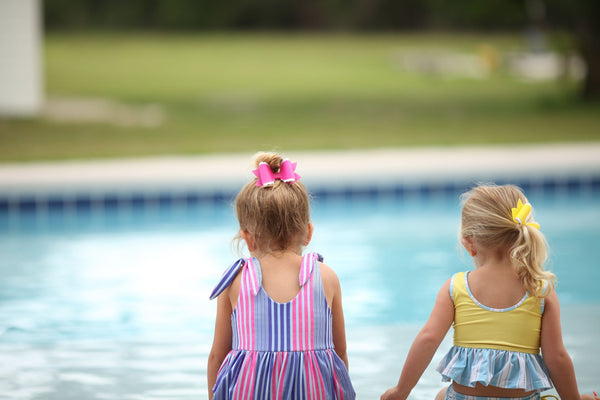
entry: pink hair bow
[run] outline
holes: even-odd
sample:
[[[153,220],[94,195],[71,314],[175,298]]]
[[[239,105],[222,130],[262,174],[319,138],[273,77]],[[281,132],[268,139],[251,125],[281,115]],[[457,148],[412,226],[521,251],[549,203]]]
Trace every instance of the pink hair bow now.
[[[276,179],[279,179],[285,182],[290,183],[297,181],[301,178],[299,175],[295,173],[297,163],[286,159],[281,163],[280,172],[274,173],[268,164],[264,162],[260,163],[257,169],[252,171],[257,178],[256,186],[259,187],[273,185]]]

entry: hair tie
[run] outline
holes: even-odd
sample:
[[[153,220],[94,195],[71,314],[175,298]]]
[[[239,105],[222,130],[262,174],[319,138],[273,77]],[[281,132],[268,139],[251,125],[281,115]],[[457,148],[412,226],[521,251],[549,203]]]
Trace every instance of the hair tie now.
[[[532,208],[529,203],[525,204],[521,203],[523,202],[519,198],[518,203],[516,208],[512,208],[512,216],[513,220],[516,224],[520,226],[525,225],[531,226],[539,230],[540,228],[539,224],[532,222],[528,222],[530,223],[525,222],[530,213]]]
[[[287,183],[292,183],[298,181],[300,177],[295,171],[297,163],[293,163],[287,159],[282,162],[280,167],[280,171],[276,173],[272,171],[268,163],[264,162],[260,162],[258,168],[252,171],[257,178],[256,186],[260,187],[273,185],[276,179],[282,180]]]

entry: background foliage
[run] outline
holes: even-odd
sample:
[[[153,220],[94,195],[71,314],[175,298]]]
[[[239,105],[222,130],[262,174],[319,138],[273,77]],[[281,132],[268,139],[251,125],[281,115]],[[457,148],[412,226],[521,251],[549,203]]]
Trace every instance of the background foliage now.
[[[521,29],[532,22],[535,7],[544,7],[547,11],[547,22],[554,26],[567,26],[578,11],[576,3],[588,1],[584,0],[573,2],[565,0],[465,0],[456,1],[446,0],[209,0],[130,0],[123,2],[111,0],[47,0],[45,4],[45,23],[50,29],[69,28],[97,28],[195,30],[218,29],[327,29],[368,30],[452,28],[492,30]]]

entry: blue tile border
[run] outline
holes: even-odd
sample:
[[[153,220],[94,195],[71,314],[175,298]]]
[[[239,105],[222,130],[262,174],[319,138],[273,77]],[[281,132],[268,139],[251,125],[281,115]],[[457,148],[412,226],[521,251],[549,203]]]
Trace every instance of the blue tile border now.
[[[190,190],[184,191],[136,191],[120,193],[119,192],[62,194],[54,193],[43,195],[15,195],[9,196],[0,194],[0,216],[6,216],[13,213],[34,215],[43,212],[61,213],[72,212],[84,214],[98,210],[145,209],[164,209],[175,207],[221,206],[232,204],[236,193],[223,190],[212,192]],[[457,181],[432,182],[352,186],[326,187],[328,186],[308,187],[315,201],[325,201],[329,199],[359,199],[374,200],[380,198],[391,198],[399,200],[406,197],[431,198],[457,198],[462,193],[475,185],[474,181],[461,180]],[[544,194],[571,193],[585,191],[600,192],[600,174],[591,176],[539,177],[509,179],[505,178],[493,180],[497,184],[514,184],[522,188],[526,193],[533,192]]]
[[[176,193],[162,192],[158,193],[152,192],[144,193],[136,192],[119,194],[115,193],[107,193],[103,195],[86,194],[66,195],[62,196],[57,194],[33,197],[31,195],[8,197],[0,195],[0,215],[14,212],[34,214],[41,211],[48,212],[65,212],[70,210],[80,212],[90,212],[97,209],[108,210],[128,209],[135,208],[141,209],[150,208],[168,208],[178,206],[192,206],[225,204],[233,201],[235,193],[214,193],[194,192]]]

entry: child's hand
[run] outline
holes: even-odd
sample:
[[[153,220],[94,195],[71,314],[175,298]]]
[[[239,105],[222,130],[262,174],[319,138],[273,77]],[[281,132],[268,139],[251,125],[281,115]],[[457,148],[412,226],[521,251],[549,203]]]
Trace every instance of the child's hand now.
[[[386,391],[381,397],[380,400],[405,400],[406,396],[401,393],[400,392],[400,388],[399,390],[398,386],[394,386]]]
[[[594,395],[590,395],[584,394],[580,396],[580,399],[583,400],[600,400],[600,398],[594,391]]]

